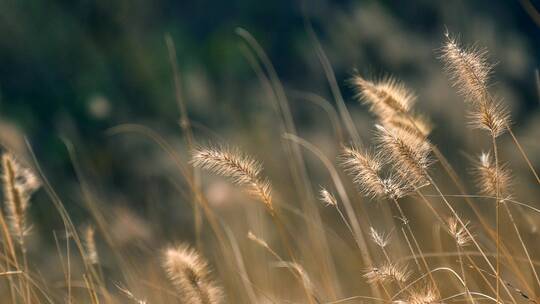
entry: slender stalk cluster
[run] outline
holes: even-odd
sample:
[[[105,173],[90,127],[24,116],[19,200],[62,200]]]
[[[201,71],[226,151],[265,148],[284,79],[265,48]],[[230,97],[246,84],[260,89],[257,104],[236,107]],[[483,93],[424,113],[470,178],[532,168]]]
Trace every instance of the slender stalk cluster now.
[[[193,151],[192,155],[191,164],[195,167],[205,169],[222,176],[229,177],[233,183],[245,187],[247,192],[264,203],[269,210],[273,210],[271,191],[270,183],[266,180],[261,178],[260,174],[262,170],[262,166],[260,163],[236,149],[221,147],[223,148],[200,148]]]
[[[29,169],[22,166],[11,153],[4,153],[2,156],[2,172],[3,188],[6,212],[8,216],[10,228],[13,234],[18,238],[19,242],[23,242],[23,238],[28,232],[30,228],[27,222],[27,210],[29,206],[31,196],[40,186],[39,178]]]
[[[504,194],[508,193],[511,179],[510,171],[505,164],[500,164],[497,166],[489,153],[482,153],[476,163],[473,171],[476,177],[477,184],[481,192],[486,195],[497,196],[497,189],[499,190],[499,194],[505,195]]]
[[[223,302],[223,295],[222,291],[211,278],[209,268],[207,262],[194,250],[187,245],[183,244],[176,247],[171,247],[165,250],[164,255],[163,266],[170,280],[175,285],[185,303],[202,304],[214,304]]]
[[[366,272],[363,276],[366,278],[367,282],[371,284],[376,283],[383,283],[392,282],[403,283],[407,281],[411,274],[408,270],[406,265],[386,263],[379,267],[375,267]]]

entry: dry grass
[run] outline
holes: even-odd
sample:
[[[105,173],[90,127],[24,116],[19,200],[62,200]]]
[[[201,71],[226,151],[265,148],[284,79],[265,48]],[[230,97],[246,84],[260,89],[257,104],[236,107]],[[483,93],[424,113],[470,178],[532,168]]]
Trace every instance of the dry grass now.
[[[503,102],[490,93],[491,66],[486,49],[463,46],[448,34],[440,54],[452,83],[470,107],[468,118],[472,127],[486,130],[490,146],[470,167],[474,176],[460,177],[429,138],[432,128],[428,118],[415,110],[416,95],[402,82],[393,77],[372,81],[357,75],[351,81],[359,99],[374,115],[373,129],[375,136],[372,148],[362,143],[342,100],[338,100],[339,112],[324,100],[319,100],[336,126],[338,142],[333,149],[340,155],[332,160],[315,146],[297,135],[284,90],[268,58],[247,31],[239,31],[248,46],[248,58],[279,112],[281,130],[287,133],[282,141],[287,162],[274,168],[290,189],[272,189],[261,163],[239,149],[222,146],[203,147],[196,144],[201,138],[192,130],[181,93],[172,40],[168,38],[177,94],[190,162],[157,134],[141,126],[125,125],[115,129],[115,133],[132,131],[149,136],[170,156],[183,178],[182,189],[193,207],[195,245],[171,245],[159,236],[148,234],[144,223],[126,210],[110,215],[111,209],[97,201],[76,165],[92,224],[76,229],[61,200],[47,180],[34,156],[32,165],[23,165],[9,150],[2,155],[3,210],[0,214],[1,245],[0,256],[0,303],[184,303],[203,304],[226,303],[396,303],[419,304],[462,302],[539,303],[540,284],[536,269],[540,263],[538,232],[529,229],[537,224],[540,209],[510,187],[516,177],[509,169],[526,163],[530,172],[518,179],[528,187],[538,189],[540,182],[530,160],[511,129],[510,114]],[[29,247],[38,256],[29,234],[32,222],[28,215],[32,195],[42,184],[64,224],[62,232],[53,231],[57,249],[55,257],[46,257],[45,270],[28,258]],[[198,170],[226,178],[248,194],[235,196],[241,206],[229,215],[209,199],[208,176]],[[302,148],[315,155],[332,182],[316,188],[307,173]],[[501,159],[500,148],[501,142],[519,151],[523,159]],[[466,193],[464,185],[478,185],[478,193]],[[328,63],[321,48],[317,50],[324,66]],[[46,272],[60,268],[61,276]],[[284,153],[277,145],[271,154]],[[259,201],[263,205],[244,203],[249,200]],[[327,68],[328,80],[336,79]],[[335,98],[342,97],[333,85]],[[182,223],[172,229],[184,229]],[[340,133],[346,129],[350,138]],[[45,232],[47,227],[34,227]]]

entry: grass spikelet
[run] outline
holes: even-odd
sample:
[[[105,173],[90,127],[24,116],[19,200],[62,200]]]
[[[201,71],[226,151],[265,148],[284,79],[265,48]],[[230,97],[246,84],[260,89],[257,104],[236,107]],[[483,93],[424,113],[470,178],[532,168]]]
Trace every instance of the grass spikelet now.
[[[192,155],[191,164],[195,167],[205,169],[215,174],[227,177],[231,179],[233,183],[245,187],[248,193],[263,202],[270,211],[273,211],[271,192],[271,187],[268,181],[259,176],[263,166],[257,161],[241,152],[237,149],[222,147],[220,148],[200,148],[193,151]]]
[[[375,244],[376,244],[381,248],[385,248],[389,243],[391,235],[390,233],[386,234],[378,232],[375,228],[371,227],[370,228],[370,234],[371,238]]]
[[[407,301],[404,301],[408,304],[431,304],[440,303],[440,297],[439,293],[436,288],[430,285],[424,286],[426,287],[411,290]]]
[[[2,156],[2,171],[3,187],[5,199],[6,212],[8,216],[10,228],[15,236],[22,242],[24,237],[29,230],[26,217],[30,199],[32,194],[40,187],[40,182],[34,173],[29,169],[22,166],[11,153],[4,153]]]
[[[355,75],[351,80],[356,90],[358,98],[365,104],[369,106],[370,111],[382,119],[388,118],[396,114],[408,112],[414,104],[416,97],[404,84],[392,77],[388,77],[376,82],[372,82],[365,79],[358,75]]]
[[[186,303],[201,304],[214,304],[223,302],[223,294],[221,288],[216,285],[210,277],[210,273],[207,262],[194,250],[187,245],[183,244],[176,247],[171,247],[165,250],[164,255],[163,267],[166,271],[169,278],[180,293]]]
[[[461,247],[467,246],[471,243],[472,239],[468,233],[467,234],[466,228],[470,231],[469,225],[469,221],[465,223],[465,227],[463,227],[455,217],[450,217],[448,220],[448,230],[450,234],[454,239],[455,240],[457,245]]]
[[[410,133],[401,129],[389,128],[379,125],[375,125],[378,131],[377,136],[379,147],[382,153],[391,160],[398,174],[407,181],[407,184],[412,187],[426,182],[425,170],[430,166],[431,162],[430,157],[431,147],[429,143],[426,139],[416,137]]]
[[[382,124],[387,127],[401,129],[414,135],[422,139],[428,137],[434,127],[432,125],[425,116],[416,114],[417,115],[407,115],[399,114],[391,117],[382,121]]]
[[[375,267],[367,271],[363,276],[369,284],[380,283],[385,283],[392,282],[403,283],[407,281],[411,274],[408,270],[406,265],[394,264],[387,263],[379,267]]]
[[[93,226],[89,225],[84,228],[84,242],[87,258],[89,263],[93,265],[95,265],[99,263],[99,257],[95,241],[95,229]]]
[[[367,196],[374,197],[382,195],[385,193],[385,189],[383,181],[379,174],[382,167],[382,163],[378,157],[368,152],[361,152],[355,148],[349,147],[345,147],[340,157],[341,163],[347,173],[351,176],[354,183],[358,185],[360,191]]]
[[[446,33],[446,42],[441,51],[441,58],[444,63],[447,72],[453,82],[453,85],[466,100],[477,104],[486,102],[486,92],[489,85],[489,80],[493,67],[488,61],[486,50],[478,47],[463,48],[457,39]]]
[[[475,174],[477,183],[481,193],[486,195],[497,196],[497,186],[498,188],[498,193],[502,195],[508,192],[511,179],[511,175],[509,170],[506,165],[502,164],[496,166],[489,152],[485,152],[480,155],[479,160],[475,165],[473,172]]]
[[[357,185],[360,192],[366,196],[374,198],[375,197],[400,198],[409,192],[406,185],[398,180],[395,176],[391,175],[385,178],[381,177],[381,170],[383,166],[379,156],[366,152],[361,152],[355,148],[349,147],[345,147],[340,157],[341,163],[347,173],[352,177],[352,181]]]
[[[320,195],[320,200],[328,206],[335,206],[337,205],[337,201],[333,194],[331,194],[328,190],[323,187],[322,186],[319,193]]]
[[[510,116],[509,112],[507,108],[504,104],[499,101],[495,101],[493,102],[485,103],[478,105],[473,109],[469,115],[470,121],[470,125],[475,128],[482,129],[489,131],[494,138],[495,138],[504,133],[510,123]]]

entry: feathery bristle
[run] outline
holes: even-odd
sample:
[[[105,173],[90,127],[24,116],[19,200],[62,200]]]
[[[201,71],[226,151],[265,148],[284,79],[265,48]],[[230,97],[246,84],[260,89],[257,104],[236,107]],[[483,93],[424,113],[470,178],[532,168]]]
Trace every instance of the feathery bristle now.
[[[436,288],[430,285],[418,289],[414,289],[410,291],[408,300],[405,302],[408,304],[433,304],[440,303],[440,296]]]
[[[498,101],[492,101],[494,102],[483,103],[478,105],[473,109],[469,115],[470,121],[470,125],[475,128],[483,129],[489,131],[494,137],[498,137],[499,135],[503,134],[510,122],[510,117],[509,112],[507,108],[502,102]]]
[[[337,206],[337,201],[333,194],[331,194],[328,190],[323,187],[321,187],[320,192],[320,200],[326,204],[328,206]]]
[[[222,303],[223,299],[223,294],[221,288],[216,285],[210,277],[210,272],[207,263],[195,250],[191,249],[188,245],[183,244],[179,246],[168,248],[165,252],[163,266],[166,271],[169,278],[178,290],[187,303],[200,304],[209,304]]]
[[[370,227],[370,234],[371,238],[375,244],[376,244],[380,247],[383,248],[387,246],[390,240],[391,235],[389,232],[388,234],[380,233],[377,231],[372,227]]]
[[[340,156],[341,164],[347,173],[351,176],[354,183],[357,184],[359,191],[366,196],[374,198],[383,196],[389,198],[396,199],[402,197],[409,192],[407,185],[403,183],[399,179],[392,175],[385,178],[381,177],[380,173],[382,166],[383,166],[379,157],[368,152],[359,152],[356,148],[348,147],[344,147],[343,152]]]
[[[2,156],[3,187],[7,214],[9,219],[10,228],[13,234],[17,236],[20,243],[29,230],[26,218],[31,195],[40,187],[40,183],[36,175],[29,169],[22,166],[11,153],[4,153]]]
[[[467,48],[462,48],[457,39],[452,37],[447,33],[446,36],[447,40],[442,50],[441,57],[445,65],[445,68],[453,82],[453,84],[464,97],[468,101],[475,103],[485,103],[487,97],[486,93],[489,85],[489,79],[493,66],[488,62],[487,53],[485,49],[475,47]]]
[[[471,230],[467,227],[469,226],[469,222],[465,222],[465,227],[463,227],[455,217],[452,217],[448,219],[448,229],[450,234],[455,240],[457,245],[461,247],[463,247],[471,243],[472,239],[467,230]]]
[[[387,119],[382,120],[382,123],[385,127],[401,129],[414,135],[422,139],[428,137],[431,132],[433,128],[431,123],[427,119],[427,118],[421,115],[407,115],[399,114],[391,117]]]
[[[270,248],[267,242],[261,238],[259,237],[258,237],[250,231],[249,230],[247,235],[248,239],[254,242],[262,247],[269,249]]]
[[[426,184],[426,175],[425,170],[430,166],[431,162],[430,157],[431,147],[429,143],[426,139],[417,137],[406,131],[399,129],[385,127],[381,125],[375,125],[378,131],[377,138],[381,153],[387,157],[392,162],[397,173],[409,187],[413,188],[420,184]]]
[[[95,231],[94,227],[89,225],[90,226],[85,227],[84,234],[84,242],[87,258],[89,263],[94,265],[99,263],[99,258],[95,241]]]
[[[360,76],[358,75],[353,77],[352,82],[357,92],[357,96],[366,104],[370,106],[370,111],[380,118],[388,118],[396,114],[408,112],[414,104],[416,98],[414,94],[408,90],[404,84],[391,77],[389,77],[377,82],[373,82],[366,80]]]
[[[499,164],[498,169],[489,152],[480,154],[479,161],[475,164],[474,171],[476,177],[478,186],[481,192],[486,195],[497,196],[497,186],[498,186],[500,194],[505,195],[509,189],[511,178],[510,172],[505,164]]]
[[[411,274],[407,269],[406,265],[392,264],[388,263],[378,267],[373,267],[362,276],[367,279],[367,282],[371,284],[376,283],[385,283],[393,281],[400,283],[403,283],[407,281]]]
[[[367,196],[374,197],[384,195],[385,189],[383,181],[379,174],[382,167],[380,160],[376,156],[371,154],[368,152],[363,153],[352,147],[345,147],[340,157],[341,163],[345,170],[352,178],[353,182],[359,186],[359,190]]]
[[[250,157],[242,153],[237,149],[223,147],[221,148],[200,148],[193,151],[192,155],[191,164],[195,167],[205,169],[218,175],[228,177],[236,184],[246,187],[248,193],[260,200],[264,203],[269,210],[273,210],[271,191],[271,187],[268,181],[260,178],[259,176],[263,166],[258,162]]]

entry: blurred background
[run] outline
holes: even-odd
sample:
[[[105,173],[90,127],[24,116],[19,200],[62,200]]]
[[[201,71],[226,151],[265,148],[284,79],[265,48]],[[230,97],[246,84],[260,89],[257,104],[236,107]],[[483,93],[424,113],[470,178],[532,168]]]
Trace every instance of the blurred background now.
[[[71,215],[78,221],[87,218],[80,186],[64,142],[73,143],[77,160],[94,195],[106,206],[129,209],[131,220],[156,218],[182,224],[174,227],[142,221],[132,226],[136,237],[145,238],[156,231],[170,238],[193,238],[189,196],[181,195],[185,188],[173,163],[155,143],[138,134],[109,135],[106,130],[121,124],[140,124],[151,128],[171,143],[185,160],[189,158],[179,123],[179,111],[175,99],[171,68],[164,37],[168,32],[175,43],[184,99],[193,123],[196,140],[201,144],[224,142],[240,147],[265,162],[266,171],[283,197],[295,191],[281,174],[284,155],[275,151],[282,141],[273,104],[250,65],[243,49],[245,45],[234,30],[239,27],[249,31],[267,52],[287,90],[292,113],[300,135],[313,142],[334,160],[339,147],[328,118],[321,108],[298,97],[300,92],[312,92],[334,102],[325,75],[305,26],[305,16],[309,18],[333,68],[342,93],[362,137],[367,140],[371,137],[373,121],[366,109],[357,102],[348,81],[356,71],[370,79],[394,74],[418,94],[418,111],[428,114],[435,127],[432,138],[457,166],[459,173],[467,176],[468,157],[489,148],[482,133],[466,128],[465,106],[448,82],[437,53],[444,39],[445,29],[460,36],[464,43],[486,47],[495,66],[493,90],[510,105],[516,132],[537,167],[540,161],[540,111],[535,72],[540,62],[540,29],[531,16],[540,3],[514,0],[504,1],[363,1],[248,1],[93,0],[77,1],[23,1],[5,0],[0,3],[0,134],[3,144],[15,150],[25,146],[20,135],[26,135],[45,173],[64,201]],[[204,189],[213,205],[228,205],[243,197],[221,180],[205,176]],[[59,218],[41,190],[31,211],[37,226],[60,227]],[[314,188],[329,179],[318,163],[308,167]],[[507,145],[506,159],[520,159],[513,145]],[[526,170],[523,161],[515,161],[513,171]],[[116,218],[121,227],[123,218]]]

